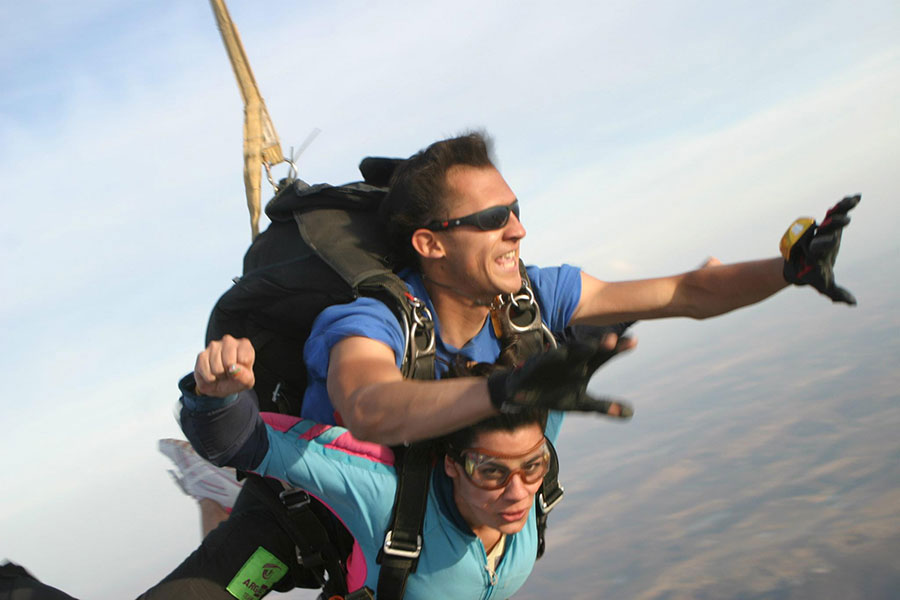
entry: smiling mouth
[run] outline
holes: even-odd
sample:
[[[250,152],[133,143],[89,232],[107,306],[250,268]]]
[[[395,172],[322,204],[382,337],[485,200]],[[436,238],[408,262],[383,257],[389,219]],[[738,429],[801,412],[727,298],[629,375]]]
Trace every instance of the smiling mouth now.
[[[496,258],[498,259],[495,261],[502,266],[509,267],[516,264],[516,250],[512,250]]]

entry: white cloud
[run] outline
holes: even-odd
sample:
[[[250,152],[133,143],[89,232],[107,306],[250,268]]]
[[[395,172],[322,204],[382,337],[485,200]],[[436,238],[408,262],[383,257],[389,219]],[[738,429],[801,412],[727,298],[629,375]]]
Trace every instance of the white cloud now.
[[[558,260],[576,256],[584,265],[617,271],[617,261],[625,260],[659,269],[660,259],[668,269],[687,269],[707,254],[724,254],[729,261],[775,255],[782,230],[794,217],[809,214],[820,219],[826,209],[844,195],[862,192],[864,199],[848,236],[857,236],[859,246],[846,245],[850,253],[863,254],[882,250],[877,240],[889,241],[887,223],[893,222],[900,208],[884,201],[891,188],[893,158],[900,144],[900,110],[893,100],[900,92],[900,53],[892,52],[874,58],[853,72],[841,74],[827,84],[710,133],[677,136],[628,147],[618,157],[602,157],[564,175],[551,190],[542,191],[526,208],[525,219],[533,214],[542,225],[539,241],[530,240],[543,255]],[[577,207],[561,213],[556,207],[559,198],[569,199]],[[572,234],[557,242],[552,232],[566,226]]]

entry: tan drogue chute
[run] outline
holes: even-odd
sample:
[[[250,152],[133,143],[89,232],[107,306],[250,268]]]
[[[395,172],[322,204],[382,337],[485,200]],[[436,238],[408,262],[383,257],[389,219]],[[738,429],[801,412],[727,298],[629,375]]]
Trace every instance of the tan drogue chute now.
[[[242,95],[245,115],[243,132],[244,178],[247,201],[251,221],[252,239],[259,235],[259,221],[261,209],[261,169],[270,167],[285,160],[277,134],[255,80],[237,30],[230,17],[224,0],[210,0],[211,5]]]

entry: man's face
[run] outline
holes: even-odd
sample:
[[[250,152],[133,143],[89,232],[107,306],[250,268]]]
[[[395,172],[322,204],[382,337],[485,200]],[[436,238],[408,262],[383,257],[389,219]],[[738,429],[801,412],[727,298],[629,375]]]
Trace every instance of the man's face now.
[[[440,277],[447,283],[476,298],[488,300],[499,293],[514,293],[521,288],[521,279],[518,269],[520,240],[527,234],[518,217],[510,213],[508,222],[500,229],[485,231],[473,225],[466,225],[436,232],[444,246],[447,260],[442,261]],[[456,165],[447,172],[448,193],[447,204],[450,219],[464,217],[494,206],[510,206],[516,199],[515,195],[497,170],[492,167],[480,168]]]
[[[504,431],[485,432],[476,437],[474,446],[492,453],[510,456],[519,455],[514,458],[491,459],[512,473],[505,486],[495,490],[486,490],[473,484],[466,474],[464,467],[449,457],[445,457],[444,470],[454,482],[454,499],[463,517],[476,533],[483,527],[494,529],[506,534],[515,534],[524,527],[532,508],[534,496],[542,484],[542,478],[529,484],[524,481],[522,473],[513,472],[519,469],[527,470],[537,461],[541,459],[541,450],[535,448],[543,439],[543,432],[537,423],[518,428],[512,432]]]

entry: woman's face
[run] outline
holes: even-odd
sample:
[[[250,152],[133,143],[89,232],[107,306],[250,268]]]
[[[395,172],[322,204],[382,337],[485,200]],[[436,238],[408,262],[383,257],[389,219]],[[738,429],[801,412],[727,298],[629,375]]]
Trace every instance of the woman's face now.
[[[485,451],[485,454],[502,455],[503,458],[490,457],[484,465],[489,469],[487,473],[498,472],[513,472],[506,484],[498,489],[491,490],[476,486],[467,474],[464,466],[446,455],[444,464],[445,472],[454,481],[454,500],[463,517],[477,534],[479,528],[488,527],[506,534],[515,534],[523,528],[531,511],[534,498],[543,481],[542,477],[531,483],[526,483],[523,473],[528,473],[535,469],[537,464],[546,459],[543,445],[544,433],[537,423],[523,426],[513,431],[499,431],[483,432],[476,437],[473,446]]]

